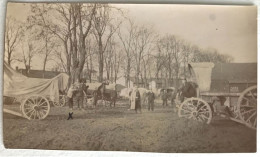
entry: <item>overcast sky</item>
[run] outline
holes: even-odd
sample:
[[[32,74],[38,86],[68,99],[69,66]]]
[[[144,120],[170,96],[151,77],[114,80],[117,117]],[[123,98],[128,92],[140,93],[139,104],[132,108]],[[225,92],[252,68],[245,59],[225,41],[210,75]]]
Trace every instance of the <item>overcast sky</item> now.
[[[155,30],[161,34],[172,34],[177,35],[203,48],[216,48],[222,53],[232,55],[236,62],[257,62],[257,11],[256,7],[232,6],[203,6],[199,5],[195,6],[189,5],[135,5],[137,4],[127,5],[117,5],[128,10],[131,17],[140,23],[153,25]]]
[[[257,8],[253,6],[225,6],[189,5],[158,4],[112,4],[120,8],[124,8],[128,10],[129,17],[133,19],[137,23],[143,25],[153,26],[154,30],[161,35],[168,34],[176,35],[186,40],[203,48],[216,48],[221,53],[230,55],[234,57],[234,62],[257,62]],[[8,5],[7,14],[14,17],[18,20],[24,21],[29,12],[30,9],[28,4],[25,5],[20,3],[13,3]]]

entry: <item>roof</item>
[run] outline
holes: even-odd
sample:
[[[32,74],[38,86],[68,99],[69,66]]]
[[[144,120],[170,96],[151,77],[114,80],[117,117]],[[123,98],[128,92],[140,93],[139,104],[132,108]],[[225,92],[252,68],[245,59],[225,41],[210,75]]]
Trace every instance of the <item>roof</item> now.
[[[230,82],[231,83],[237,83],[242,82],[240,83],[251,82],[257,82],[257,63],[217,63],[212,70],[212,74],[211,79],[214,80],[225,80]]]
[[[19,69],[19,72],[28,77],[33,78],[43,78],[43,71],[41,70],[34,70],[30,69],[30,71],[27,75],[26,73],[26,69]],[[49,71],[45,71],[44,78],[47,79],[53,78],[62,72]]]

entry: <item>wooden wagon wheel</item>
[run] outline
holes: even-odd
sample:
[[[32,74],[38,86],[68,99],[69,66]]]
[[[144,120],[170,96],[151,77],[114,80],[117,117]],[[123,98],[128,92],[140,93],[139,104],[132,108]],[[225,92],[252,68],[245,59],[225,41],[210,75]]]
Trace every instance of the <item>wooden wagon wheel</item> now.
[[[37,95],[34,95],[29,97],[24,100],[21,106],[22,112],[25,117],[30,120],[33,119],[44,119],[48,115],[50,110],[50,106],[49,102],[45,97]]]
[[[63,107],[66,103],[66,96],[64,95],[59,95],[59,102],[55,102],[54,100],[53,104],[54,106],[59,107]]]
[[[180,106],[178,112],[179,117],[185,117],[183,118],[193,119],[198,121],[207,123],[208,125],[211,121],[212,117],[212,111],[208,103],[203,100],[199,98],[187,98]]]
[[[237,106],[238,110],[239,118],[244,121],[244,122],[247,126],[252,128],[256,128],[257,124],[257,86],[255,85],[256,86],[252,86],[243,91],[238,100],[238,102]]]

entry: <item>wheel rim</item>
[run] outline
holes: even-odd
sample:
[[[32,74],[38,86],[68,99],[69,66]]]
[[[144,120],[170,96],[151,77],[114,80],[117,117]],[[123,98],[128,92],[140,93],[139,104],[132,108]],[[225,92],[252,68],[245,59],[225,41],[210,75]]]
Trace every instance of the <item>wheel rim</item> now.
[[[23,114],[26,118],[30,120],[32,119],[34,120],[39,119],[43,119],[48,115],[50,110],[50,106],[48,101],[45,97],[39,96],[29,96],[22,104],[22,110]]]
[[[59,107],[63,107],[66,103],[66,99],[65,95],[60,95],[59,98],[59,102],[53,102],[54,106]]]
[[[210,107],[208,104],[208,103],[201,99],[197,98],[190,98],[186,100],[180,105],[178,112],[179,117],[183,117],[186,118],[191,119],[202,122],[209,124],[211,122],[212,116],[212,112]]]
[[[248,127],[255,128],[257,127],[257,86],[253,86],[248,88],[244,91],[243,91],[238,100],[238,110],[239,118],[244,121],[244,122]]]

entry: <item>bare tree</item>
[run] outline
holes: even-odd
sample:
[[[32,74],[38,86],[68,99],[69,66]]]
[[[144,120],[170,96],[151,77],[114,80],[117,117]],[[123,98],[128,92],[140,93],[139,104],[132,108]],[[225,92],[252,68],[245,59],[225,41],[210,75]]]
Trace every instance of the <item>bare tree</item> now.
[[[201,49],[197,49],[194,53],[194,55],[192,61],[195,62],[205,62],[222,63],[228,63],[233,61],[233,57],[225,54],[220,54],[216,49],[212,48],[209,48],[205,50]]]
[[[118,78],[118,75],[120,67],[121,62],[122,64],[123,57],[122,53],[120,51],[116,51],[114,55],[114,64],[113,62],[114,68],[113,67],[114,71],[114,80],[115,84]]]
[[[112,67],[113,61],[113,57],[115,54],[115,41],[114,43],[113,38],[110,38],[109,42],[108,40],[108,45],[106,51],[105,55],[104,53],[105,58],[104,59],[106,70],[106,74],[107,74],[106,76],[107,80],[110,80],[110,76],[114,75],[112,74],[113,72],[113,65]]]
[[[163,51],[160,44],[160,40],[158,40],[156,44],[157,50],[158,50],[157,54],[153,56],[155,59],[156,65],[156,69],[155,76],[158,81],[159,78],[159,74],[162,70],[164,65],[165,65],[165,61],[166,59],[162,51]]]
[[[83,69],[85,63],[86,49],[86,38],[88,35],[90,31],[92,24],[92,22],[96,12],[96,4],[92,5],[88,5],[84,6],[83,4],[79,3],[75,4],[72,4],[73,7],[72,8],[74,14],[73,19],[73,23],[74,27],[73,30],[74,42],[73,46],[75,50],[72,58],[74,63],[77,61],[78,63],[78,67],[74,66],[75,69],[72,70],[75,71],[75,75],[76,79],[79,79]],[[75,31],[76,23],[75,18],[77,18],[77,20],[79,27],[79,41],[78,45],[79,49],[79,55],[77,56],[77,44],[76,46],[77,39]],[[88,20],[83,21],[83,18]],[[76,59],[75,55],[76,56],[79,57]],[[84,26],[86,25],[87,27]]]
[[[66,62],[63,55],[61,50],[59,49],[61,49],[60,46],[57,46],[55,50],[54,48],[54,52],[53,55],[54,55],[56,59],[53,61],[55,61],[57,66],[61,68],[59,69],[63,69],[61,70],[67,73]]]
[[[118,31],[118,36],[123,46],[123,49],[125,53],[126,59],[126,66],[125,71],[126,81],[125,83],[126,87],[129,87],[130,83],[130,77],[131,65],[133,58],[133,53],[131,49],[131,47],[134,41],[134,35],[137,28],[132,20],[128,19],[129,27],[125,31],[123,30],[124,33],[123,34],[120,28]]]
[[[57,45],[56,46],[55,41],[52,41],[53,39],[52,35],[46,30],[44,32],[44,30],[39,34],[39,38],[41,38],[41,40],[42,40],[44,44],[44,48],[40,53],[43,57],[43,76],[41,77],[45,78],[45,74],[46,66],[47,62],[50,60],[51,54],[52,56],[55,51],[54,50]]]
[[[97,7],[94,18],[93,17],[94,26],[93,33],[95,38],[98,45],[98,52],[99,72],[99,82],[102,82],[103,80],[104,59],[104,54],[108,45],[108,42],[110,39],[114,34],[119,27],[122,22],[120,21],[116,21],[118,20],[110,15],[112,10],[113,9],[119,10],[115,8],[112,8],[107,4],[97,4]]]
[[[27,46],[29,46],[25,49],[23,42],[22,45],[22,56],[21,58],[23,59],[16,59],[19,61],[24,63],[25,69],[29,68],[27,69],[30,70],[31,66],[32,58],[38,53],[40,48],[37,48],[34,44],[33,45],[31,41],[28,41]]]
[[[20,23],[13,18],[9,17],[6,18],[5,36],[5,51],[6,55],[5,57],[7,58],[7,62],[10,66],[14,58],[13,57],[13,53],[15,49],[21,40],[23,36],[23,29],[21,23]]]
[[[174,53],[176,44],[176,40],[174,36],[166,35],[168,36],[166,36],[162,38],[158,41],[159,43],[157,44],[158,48],[164,55],[166,60],[165,59],[164,65],[167,70],[168,80],[169,82],[172,78],[173,69],[174,57]]]
[[[92,82],[92,73],[94,69],[93,66],[93,57],[95,53],[96,49],[96,45],[91,39],[87,39],[86,42],[86,50],[88,55],[85,56],[86,63],[87,75],[90,82]]]
[[[136,75],[135,73],[136,78],[136,82],[139,87],[139,78],[142,78],[141,69],[141,65],[142,59],[146,53],[148,53],[150,50],[150,44],[152,44],[153,38],[153,33],[150,29],[143,26],[138,28],[137,27],[137,31],[134,34],[133,39],[134,37],[133,43],[131,47],[131,51],[134,52],[135,64],[136,65],[135,69]]]
[[[95,4],[90,4],[73,3],[69,4],[35,4],[31,5],[31,8],[33,15],[29,17],[29,20],[33,26],[35,25],[40,27],[45,28],[51,33],[55,35],[62,43],[64,47],[64,54],[66,57],[66,66],[67,64],[66,70],[68,74],[72,76],[70,81],[72,82],[79,78],[84,66],[85,62],[85,57],[86,53],[85,49],[85,41],[86,37],[90,31],[92,24],[92,19],[95,12]],[[73,71],[73,74],[70,72]]]
[[[164,62],[165,64],[165,68],[167,77],[168,85],[173,85],[172,82],[174,74],[175,76],[176,82],[175,86],[178,86],[178,81],[180,73],[180,66],[182,62],[183,56],[183,45],[184,41],[178,38],[173,35],[166,35],[158,41],[157,46],[159,50],[160,51],[164,54],[165,58]]]

